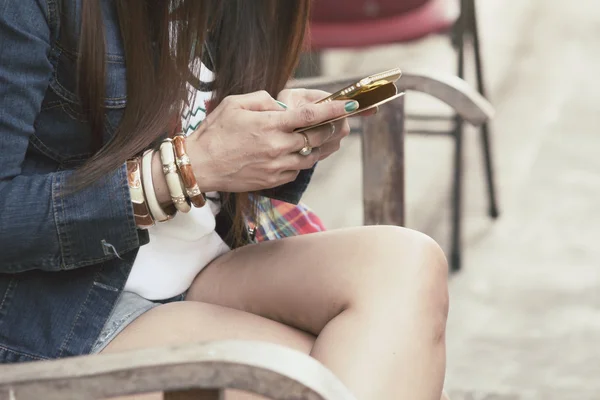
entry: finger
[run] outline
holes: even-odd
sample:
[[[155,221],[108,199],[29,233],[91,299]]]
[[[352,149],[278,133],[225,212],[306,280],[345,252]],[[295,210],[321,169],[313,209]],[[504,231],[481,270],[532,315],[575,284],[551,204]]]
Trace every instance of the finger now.
[[[331,93],[320,90],[314,89],[296,88],[291,89],[285,89],[277,95],[277,99],[289,104],[292,108],[296,108],[308,103],[313,103],[325,98],[329,96]]]
[[[374,107],[363,112],[357,114],[357,116],[364,117],[368,117],[374,115],[378,113],[379,109],[378,107]]]
[[[298,97],[301,97],[305,102],[313,103],[321,100],[331,95],[331,93],[325,91],[314,89],[296,89],[294,90],[298,90],[302,91],[301,96]],[[299,107],[302,104],[298,104]]]
[[[291,132],[295,129],[314,125],[343,116],[358,109],[358,102],[352,100],[350,101],[336,101],[320,104],[307,104],[301,107],[294,109],[290,109],[283,113],[278,113],[274,118],[280,130]]]
[[[299,152],[292,153],[282,157],[280,160],[280,168],[283,170],[302,170],[311,169],[319,160],[321,156],[321,148],[313,148],[311,154],[304,156],[298,153]]]
[[[225,106],[230,106],[252,111],[284,111],[285,107],[271,96],[267,91],[264,90],[246,94],[227,96],[222,103]]]
[[[331,139],[340,128],[337,124],[328,124],[312,129],[308,130],[304,132],[307,136],[309,140],[309,145],[313,147],[319,147]]]
[[[322,145],[331,141],[339,141],[349,135],[350,129],[347,119],[342,119],[330,124],[317,128],[319,129],[327,127],[328,131],[323,142],[317,145],[320,146],[324,146]],[[307,130],[306,133],[314,131],[312,130]],[[312,140],[310,143],[312,144]]]
[[[265,137],[266,140],[263,145],[272,158],[278,158],[285,154],[298,153],[304,147],[308,145],[315,150],[326,142],[322,139],[331,135],[331,124],[327,125],[300,133],[290,133],[274,131]],[[342,123],[342,127],[338,132],[338,128],[335,129],[335,136],[340,136],[337,141],[346,136]],[[305,139],[305,133],[308,140],[308,144]]]
[[[334,134],[329,137],[328,142],[334,140],[338,140],[338,141],[347,136],[350,132],[350,127],[348,121],[348,119],[345,119],[338,121],[335,123],[335,127]]]
[[[283,154],[290,154],[297,153],[303,148],[308,145],[314,149],[318,147],[314,140],[313,142],[307,134],[308,144],[304,134],[307,132],[299,133],[289,133],[273,132],[270,137],[270,141],[277,150],[278,148],[277,158]]]
[[[330,141],[322,146],[320,149],[321,150],[319,156],[319,161],[323,160],[330,156],[339,150],[341,145],[341,141]]]
[[[307,145],[303,134],[297,133],[291,133],[274,131],[264,136],[264,141],[262,145],[267,153],[274,159],[278,159],[283,156],[298,152]]]

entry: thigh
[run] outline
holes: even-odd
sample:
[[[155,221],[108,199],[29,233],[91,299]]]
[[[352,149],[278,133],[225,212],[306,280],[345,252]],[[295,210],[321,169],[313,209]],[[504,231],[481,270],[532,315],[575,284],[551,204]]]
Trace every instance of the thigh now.
[[[311,351],[315,338],[304,332],[260,316],[221,306],[197,302],[184,301],[162,305],[145,313],[129,325],[104,349],[102,353],[111,353],[137,349],[205,341],[227,339],[237,339],[266,341],[286,346],[303,352],[307,354]],[[161,394],[151,394],[146,396],[128,397],[129,400],[154,400],[163,399]],[[237,393],[227,399],[258,399],[254,396],[247,396]]]
[[[415,275],[423,272],[410,266],[444,264],[437,260],[424,260],[424,258],[444,258],[443,254],[435,242],[423,234],[403,228],[383,227],[365,227],[331,231],[249,245],[221,256],[199,274],[189,290],[187,299],[221,305],[257,314],[298,328],[317,335],[329,321],[343,310],[358,296],[377,296],[377,293],[402,292],[402,287],[417,281]],[[370,304],[368,299],[360,304]]]

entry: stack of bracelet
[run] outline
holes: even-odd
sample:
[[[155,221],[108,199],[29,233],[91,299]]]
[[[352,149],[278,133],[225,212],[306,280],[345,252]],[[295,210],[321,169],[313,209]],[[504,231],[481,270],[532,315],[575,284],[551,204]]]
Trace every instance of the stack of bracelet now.
[[[171,199],[173,204],[165,208],[160,205],[155,192],[152,177],[152,159],[157,150],[146,150],[141,157],[136,157],[127,161],[128,178],[136,225],[140,228],[146,229],[158,222],[164,222],[173,218],[177,211],[187,214],[191,209],[191,205],[199,208],[205,206],[205,199],[196,182],[186,150],[185,137],[179,134],[172,139],[167,139],[162,142],[159,149],[161,161]]]

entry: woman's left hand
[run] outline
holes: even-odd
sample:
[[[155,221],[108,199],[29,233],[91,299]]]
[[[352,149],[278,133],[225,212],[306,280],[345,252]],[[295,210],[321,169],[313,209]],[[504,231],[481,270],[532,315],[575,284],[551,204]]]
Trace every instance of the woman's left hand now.
[[[323,160],[340,149],[341,142],[350,132],[350,128],[347,119],[345,118],[332,123],[310,130],[304,132],[307,136],[312,147],[320,150],[319,160]],[[309,103],[313,103],[330,95],[331,94],[324,91],[311,89],[285,89],[277,95],[277,100],[283,103],[290,108],[296,108]],[[370,110],[361,115],[365,116],[374,114],[377,110]]]

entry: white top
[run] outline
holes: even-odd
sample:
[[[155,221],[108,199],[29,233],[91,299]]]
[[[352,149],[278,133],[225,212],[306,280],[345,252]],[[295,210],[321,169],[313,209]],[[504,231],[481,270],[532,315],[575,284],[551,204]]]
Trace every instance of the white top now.
[[[230,249],[215,231],[215,217],[221,209],[219,204],[207,198],[207,204],[201,208],[194,208],[187,214],[178,213],[171,221],[159,223],[148,229],[150,241],[147,245],[141,247],[135,260],[124,290],[132,292],[150,300],[159,300],[171,298],[186,291],[200,271],[213,260]],[[189,109],[184,110],[182,125],[185,136],[191,134],[205,117],[205,101],[210,100],[213,93],[191,90],[193,103]],[[202,64],[200,78],[204,82],[209,82],[214,78],[212,73]],[[218,193],[206,193],[207,197],[218,198]]]

